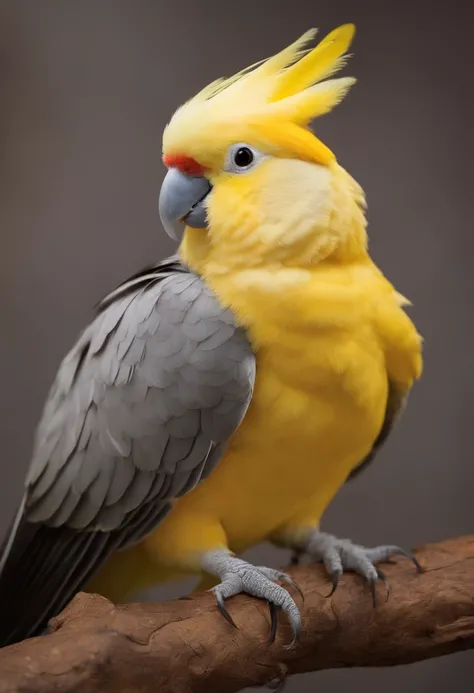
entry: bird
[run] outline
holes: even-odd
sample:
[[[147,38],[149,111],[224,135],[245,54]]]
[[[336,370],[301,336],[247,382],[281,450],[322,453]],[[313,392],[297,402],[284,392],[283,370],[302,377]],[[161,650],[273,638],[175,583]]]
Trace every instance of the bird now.
[[[364,547],[320,530],[321,517],[339,489],[372,461],[391,433],[422,370],[422,339],[406,310],[408,303],[369,256],[364,190],[313,131],[312,120],[328,112],[343,99],[356,80],[332,76],[345,65],[356,27],[345,23],[311,49],[316,30],[310,30],[282,51],[227,78],[217,79],[175,110],[163,133],[163,162],[168,169],[159,194],[159,214],[164,229],[178,244],[177,253],[132,276],[102,300],[92,321],[60,364],[37,428],[23,498],[0,553],[0,642],[2,646],[44,632],[48,622],[79,590],[96,591],[117,602],[143,587],[189,575],[200,575],[199,589],[211,589],[221,614],[235,627],[227,600],[243,592],[268,602],[272,616],[271,637],[275,637],[278,612],[287,613],[295,645],[301,632],[301,614],[291,590],[297,587],[287,572],[253,564],[239,557],[247,549],[266,540],[323,563],[334,588],[345,570],[361,574],[373,590],[384,576],[378,565],[399,553],[415,559],[399,546]]]

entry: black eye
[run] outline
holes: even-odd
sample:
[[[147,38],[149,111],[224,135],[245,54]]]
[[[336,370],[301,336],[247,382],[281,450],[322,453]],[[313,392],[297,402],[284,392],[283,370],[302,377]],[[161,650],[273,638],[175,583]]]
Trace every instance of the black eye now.
[[[246,147],[241,147],[235,152],[234,157],[234,162],[237,167],[241,168],[245,168],[249,166],[253,162],[254,158],[253,153],[250,148]]]

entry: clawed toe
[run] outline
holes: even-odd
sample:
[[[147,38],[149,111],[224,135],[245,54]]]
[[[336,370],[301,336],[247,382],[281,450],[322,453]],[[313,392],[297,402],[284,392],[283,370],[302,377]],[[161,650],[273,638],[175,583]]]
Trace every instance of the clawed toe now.
[[[386,546],[381,546],[370,549],[365,549],[366,555],[372,563],[394,563],[393,558],[395,556],[403,556],[409,559],[413,564],[418,572],[422,573],[424,570],[414,555],[412,551],[400,547],[395,545],[388,545]]]
[[[270,609],[270,641],[275,641],[278,624],[278,616],[280,609],[286,613],[293,631],[293,639],[289,647],[293,647],[298,641],[301,630],[301,616],[298,608],[287,590],[275,582],[280,581],[292,586],[302,595],[301,589],[286,573],[265,567],[256,567],[228,555],[225,560],[225,568],[222,572],[222,582],[210,590],[215,595],[218,609],[221,614],[232,627],[238,628],[226,607],[226,599],[241,593],[245,593],[267,601]],[[225,559],[220,556],[221,562]]]
[[[335,592],[338,586],[340,577],[341,576],[343,571],[341,570],[335,570],[330,573],[330,574],[332,585],[332,587],[330,591],[326,596],[326,598],[330,598]]]
[[[378,568],[376,568],[378,577],[383,583],[385,587],[386,594],[386,598],[385,601],[388,601],[391,591],[390,584],[385,574]]]
[[[377,582],[380,581],[384,583],[387,601],[390,595],[390,586],[385,574],[375,565],[380,562],[388,562],[394,555],[403,555],[413,562],[418,572],[422,572],[422,567],[412,553],[397,546],[389,545],[367,549],[361,546],[354,544],[348,540],[342,540],[321,532],[315,532],[308,543],[308,553],[316,560],[324,563],[332,582],[332,588],[327,596],[332,596],[338,587],[340,576],[346,571],[356,572],[366,580],[370,587],[374,608],[377,604]]]
[[[268,602],[270,614],[271,627],[270,634],[270,639],[269,637],[270,642],[274,642],[276,638],[277,629],[278,625],[278,617],[279,607],[272,602]]]
[[[238,628],[226,607],[224,598],[220,591],[214,590],[216,598],[218,609],[221,614],[233,628],[239,629]]]

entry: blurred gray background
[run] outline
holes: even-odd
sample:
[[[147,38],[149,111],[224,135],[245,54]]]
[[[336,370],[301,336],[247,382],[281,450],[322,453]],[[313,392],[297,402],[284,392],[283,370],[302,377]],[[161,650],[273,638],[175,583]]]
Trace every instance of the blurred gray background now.
[[[360,79],[343,104],[316,124],[318,133],[367,191],[372,255],[399,290],[413,300],[412,314],[425,338],[425,375],[417,386],[402,423],[375,465],[340,493],[325,516],[324,529],[369,544],[380,542],[416,545],[474,531],[472,450],[474,390],[473,326],[474,244],[472,221],[472,84],[470,36],[474,12],[467,2],[309,0],[216,2],[208,0],[77,0],[0,2],[0,208],[1,412],[0,531],[4,531],[19,498],[36,424],[48,389],[60,360],[90,318],[94,303],[129,274],[175,250],[158,223],[157,200],[164,169],[160,159],[162,130],[175,107],[215,77],[229,74],[280,49],[313,25],[323,34],[343,22],[354,21],[358,29],[349,66],[344,71]],[[394,669],[336,671],[296,677],[288,684],[287,693],[317,690],[338,693],[358,685],[370,692],[446,692],[452,689],[471,691],[474,672],[473,652]],[[288,556],[265,546],[250,552],[261,563],[283,565]],[[169,597],[182,591],[182,586],[155,591],[153,598]]]

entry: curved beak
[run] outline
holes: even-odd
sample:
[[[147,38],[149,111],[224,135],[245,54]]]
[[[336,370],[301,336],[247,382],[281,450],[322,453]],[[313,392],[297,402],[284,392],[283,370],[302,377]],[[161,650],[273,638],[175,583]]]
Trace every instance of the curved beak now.
[[[159,199],[159,214],[165,231],[173,240],[180,241],[184,232],[185,225],[195,228],[205,228],[207,224],[207,212],[205,204],[205,199],[212,187],[206,177],[200,176],[189,176],[182,173],[177,168],[171,168],[165,176],[161,189]]]

